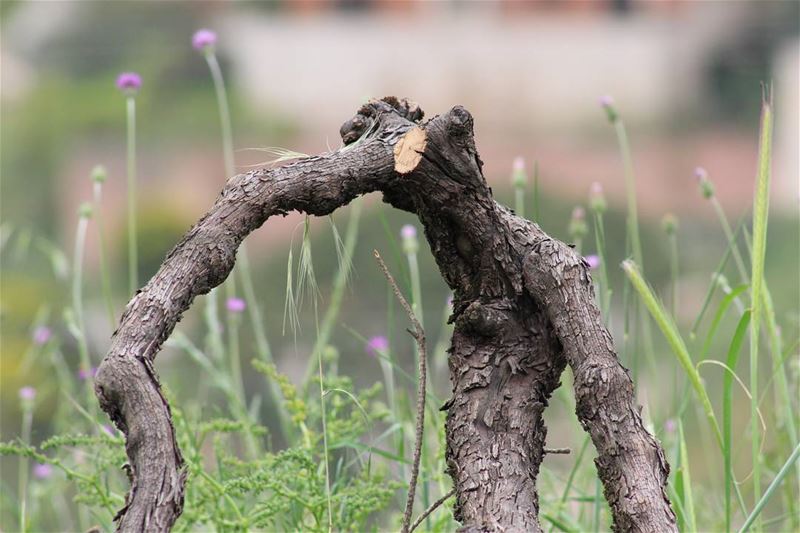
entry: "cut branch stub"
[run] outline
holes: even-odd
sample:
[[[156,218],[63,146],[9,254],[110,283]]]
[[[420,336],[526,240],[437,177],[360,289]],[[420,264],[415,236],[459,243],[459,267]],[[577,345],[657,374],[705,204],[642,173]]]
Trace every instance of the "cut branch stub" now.
[[[423,124],[421,108],[412,102],[391,97],[366,103],[340,130],[346,149],[303,159],[273,170],[257,170],[231,178],[212,207],[175,247],[156,274],[130,301],[95,381],[101,406],[126,436],[132,484],[117,527],[123,531],[168,531],[182,510],[185,475],[169,412],[152,364],[159,349],[194,298],[222,282],[232,269],[236,251],[243,238],[273,215],[295,210],[323,216],[367,192],[382,191],[386,203],[418,215],[442,276],[454,292],[454,333],[448,357],[454,396],[446,405],[447,464],[456,489],[455,515],[466,531],[540,531],[536,479],[543,456],[546,432],[542,414],[567,362],[573,367],[579,418],[598,451],[598,467],[617,531],[676,531],[675,518],[664,493],[668,468],[659,443],[644,429],[628,374],[618,362],[610,338],[593,303],[588,273],[572,250],[547,236],[536,224],[516,216],[492,198],[474,142],[472,116],[460,105]]]
[[[406,174],[414,170],[417,166],[422,158],[427,142],[425,130],[419,127],[413,127],[402,137],[396,143],[393,151],[395,159],[395,171],[400,174]]]

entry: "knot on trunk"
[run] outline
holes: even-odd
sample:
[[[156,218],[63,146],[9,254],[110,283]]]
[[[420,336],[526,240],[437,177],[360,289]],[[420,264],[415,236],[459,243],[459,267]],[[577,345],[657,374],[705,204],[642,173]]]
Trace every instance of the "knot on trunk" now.
[[[340,134],[345,145],[352,144],[370,131],[372,127],[378,120],[381,114],[394,113],[407,120],[416,123],[420,122],[424,116],[424,112],[417,103],[406,98],[400,99],[394,96],[388,96],[381,99],[372,99],[361,107],[355,116],[345,122],[340,129]]]

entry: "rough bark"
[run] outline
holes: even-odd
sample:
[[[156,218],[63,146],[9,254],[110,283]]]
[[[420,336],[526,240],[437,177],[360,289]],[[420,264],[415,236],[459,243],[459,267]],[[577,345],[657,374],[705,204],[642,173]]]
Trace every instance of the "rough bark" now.
[[[257,170],[231,178],[209,212],[194,226],[169,255],[156,275],[129,303],[95,382],[100,404],[126,436],[132,483],[125,508],[120,511],[120,531],[167,531],[181,512],[185,474],[166,403],[151,362],[192,300],[222,282],[233,267],[236,249],[244,237],[273,215],[295,210],[323,216],[364,193],[381,190],[387,204],[417,214],[443,277],[454,292],[454,333],[448,357],[454,396],[446,403],[447,464],[456,488],[455,514],[465,531],[539,531],[536,482],[546,436],[542,414],[567,362],[573,368],[579,417],[599,452],[597,466],[612,510],[615,531],[676,531],[675,518],[664,492],[668,468],[659,444],[644,429],[627,372],[619,363],[592,298],[590,277],[583,262],[569,247],[549,238],[536,224],[520,218],[493,200],[473,139],[473,117],[460,105],[424,124],[417,104],[392,98],[370,102],[341,127],[345,148],[271,170]]]

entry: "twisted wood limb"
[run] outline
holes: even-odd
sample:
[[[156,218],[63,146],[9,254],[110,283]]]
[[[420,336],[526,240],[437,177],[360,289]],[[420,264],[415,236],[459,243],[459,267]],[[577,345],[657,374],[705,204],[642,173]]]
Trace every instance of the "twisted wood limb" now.
[[[669,468],[660,445],[644,427],[640,413],[641,409],[635,402],[634,387],[628,371],[619,362],[614,351],[612,338],[602,323],[600,312],[594,300],[588,266],[570,247],[548,238],[537,240],[523,265],[527,290],[543,303],[561,341],[566,359],[573,371],[577,415],[584,429],[589,433],[598,455],[595,461],[613,517],[615,531],[636,532],[677,531],[674,515],[665,491]]]
[[[598,465],[617,531],[675,531],[675,518],[664,495],[667,466],[658,443],[643,428],[627,374],[618,362],[591,300],[588,276],[573,265],[579,260],[566,247],[552,240],[537,226],[496,203],[482,174],[482,163],[475,148],[472,116],[461,106],[422,124],[422,111],[413,103],[391,97],[366,104],[340,130],[346,146],[332,153],[306,158],[273,170],[258,170],[232,177],[212,207],[169,254],[156,275],[130,300],[94,383],[101,406],[125,435],[132,483],[125,506],[119,513],[119,531],[168,531],[182,510],[185,473],[168,409],[152,365],[156,354],[194,298],[221,283],[233,268],[236,250],[244,237],[274,215],[294,210],[324,216],[362,194],[379,190],[388,204],[418,215],[443,278],[454,292],[454,335],[448,358],[454,395],[446,406],[447,462],[456,490],[455,514],[466,531],[539,531],[536,479],[544,453],[546,430],[541,416],[567,362],[575,371],[578,414],[599,452]]]

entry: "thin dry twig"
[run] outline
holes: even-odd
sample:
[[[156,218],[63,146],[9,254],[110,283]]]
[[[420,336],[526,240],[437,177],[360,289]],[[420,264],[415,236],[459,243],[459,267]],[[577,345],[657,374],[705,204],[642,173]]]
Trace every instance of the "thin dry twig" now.
[[[425,519],[429,515],[436,509],[441,505],[448,499],[455,494],[455,488],[452,488],[451,490],[436,501],[421,514],[410,527],[409,533],[413,532]]]
[[[570,454],[572,449],[564,447],[566,448],[544,448],[543,451],[544,454]]]
[[[415,330],[408,330],[417,343],[419,350],[417,404],[415,446],[412,467],[412,472],[401,531],[403,533],[409,533],[413,529],[410,525],[419,471],[424,425],[424,415],[426,388],[426,344],[424,331],[420,323],[414,314],[411,307],[406,300],[377,250],[373,250],[375,257],[401,305],[406,312]]]

